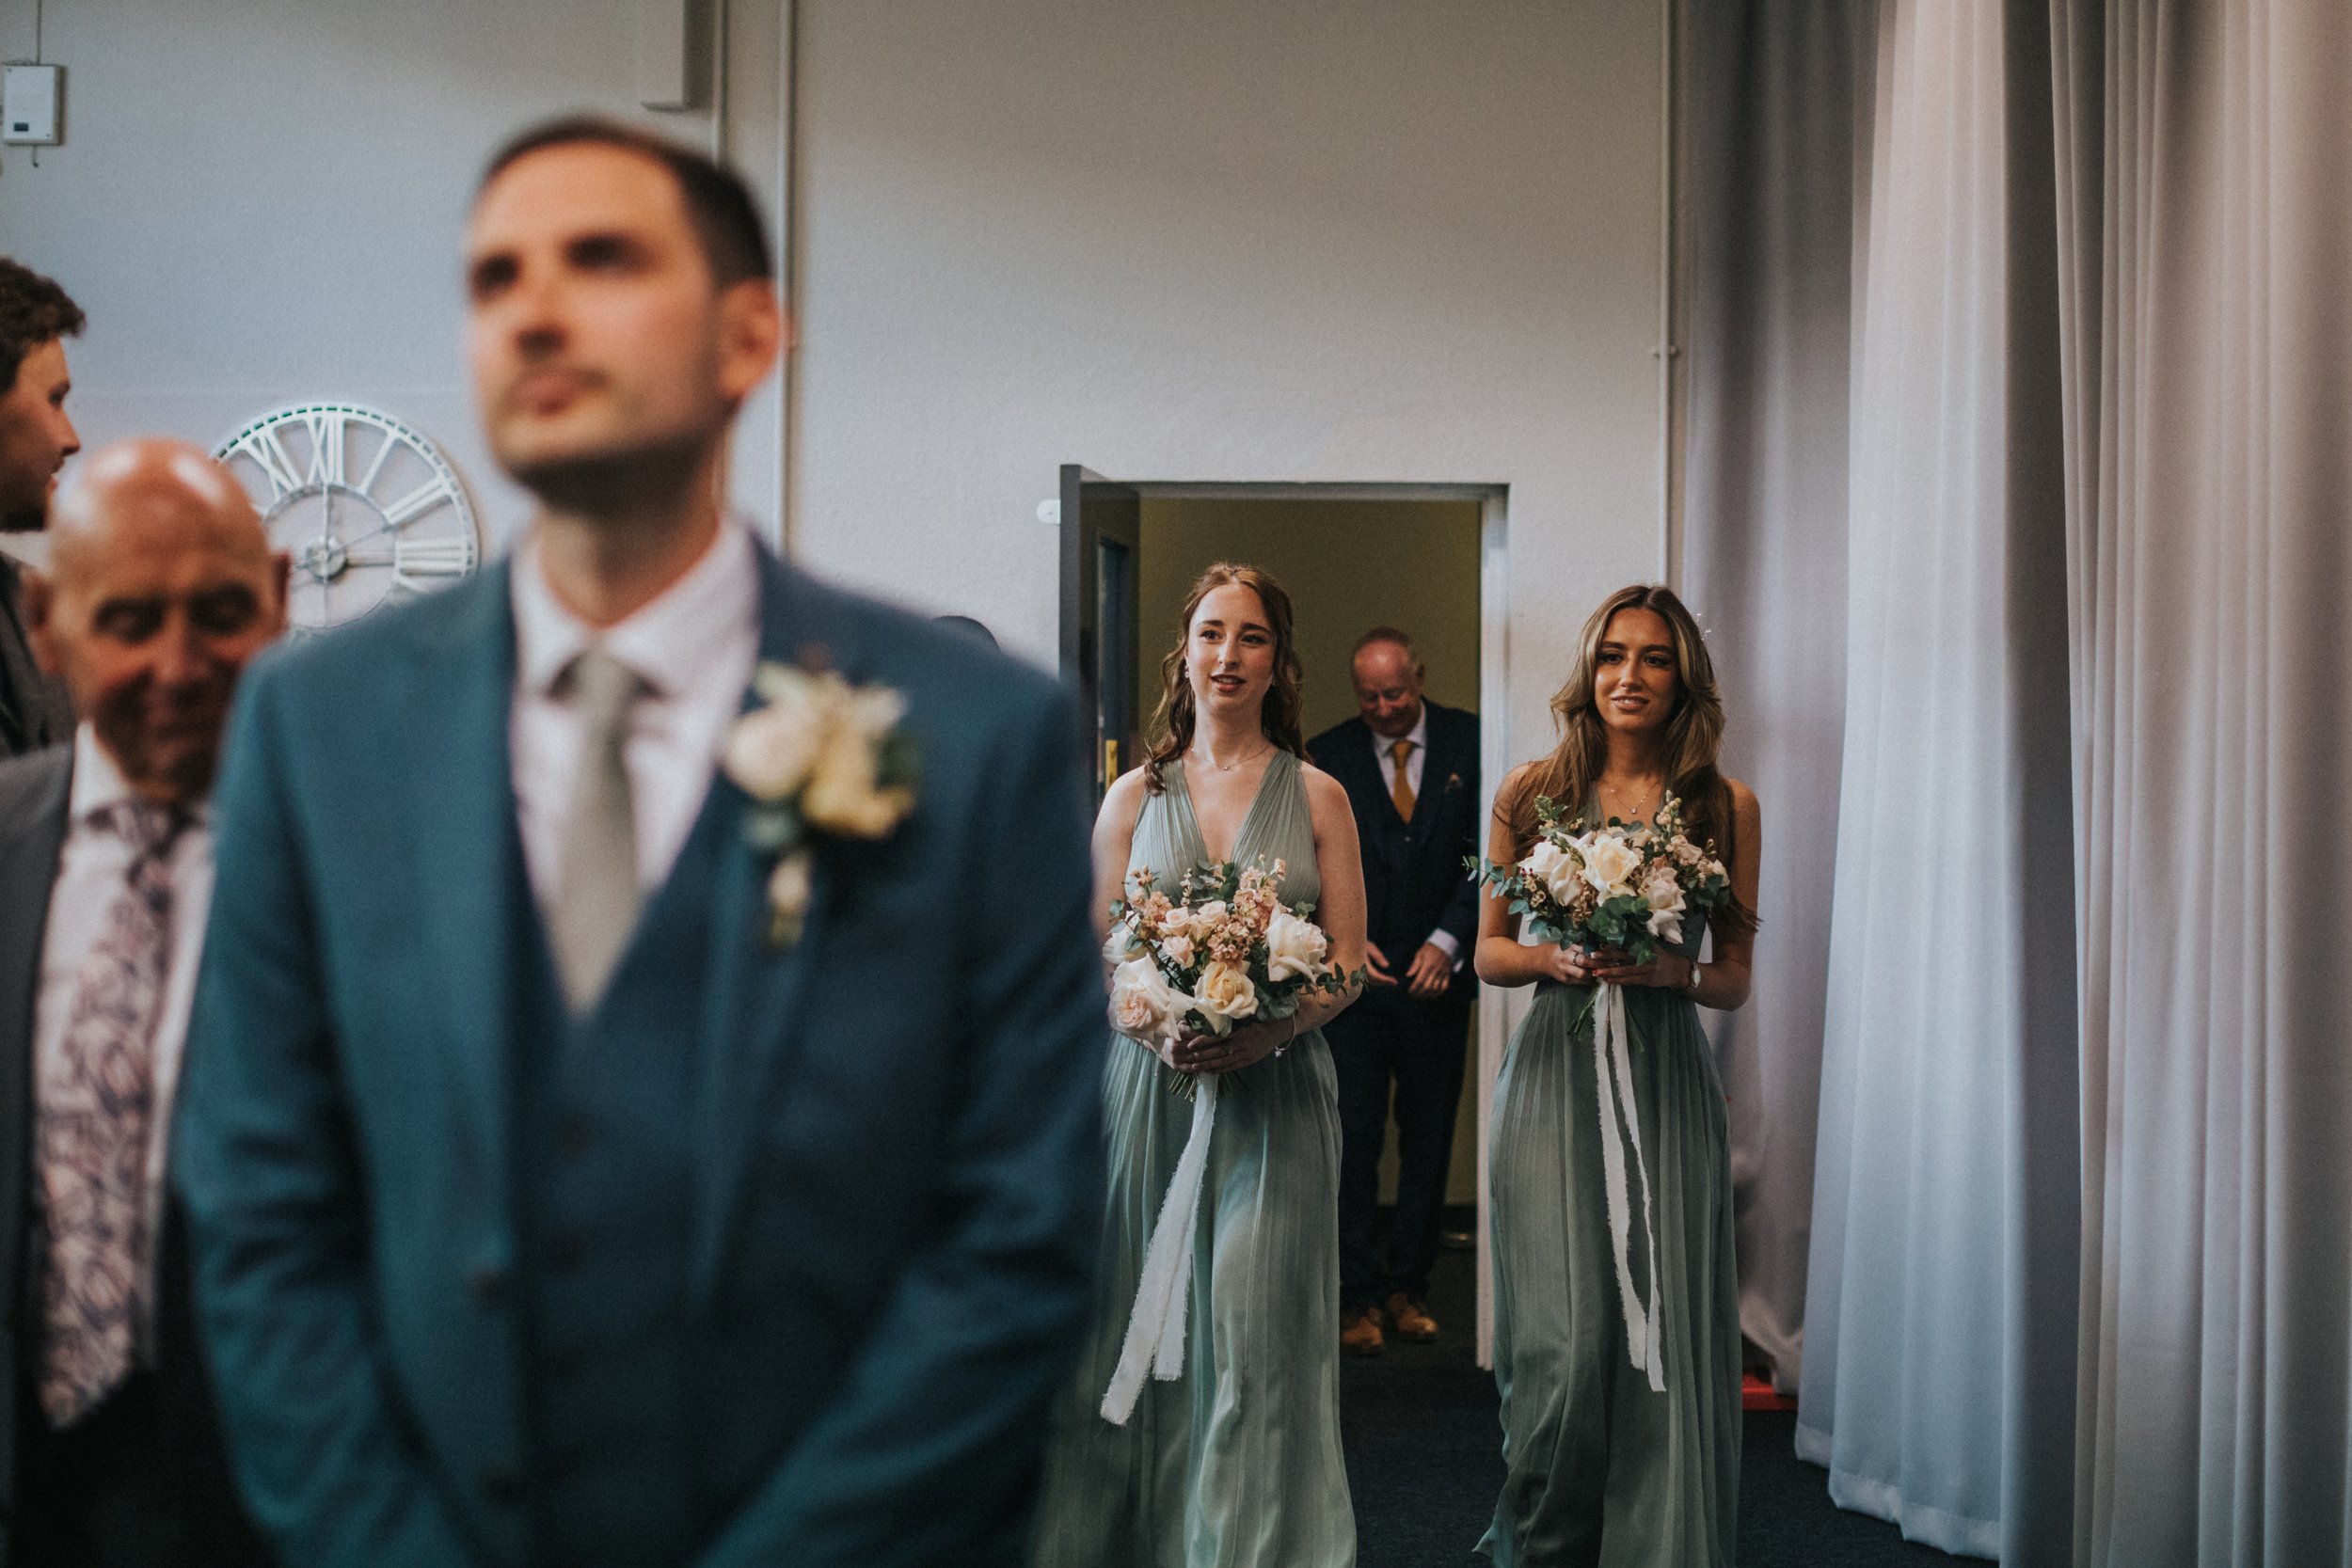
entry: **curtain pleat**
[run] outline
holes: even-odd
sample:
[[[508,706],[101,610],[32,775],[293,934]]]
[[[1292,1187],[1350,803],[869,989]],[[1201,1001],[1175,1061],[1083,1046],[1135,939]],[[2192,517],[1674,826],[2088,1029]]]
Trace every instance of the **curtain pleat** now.
[[[1776,1386],[1793,1394],[1800,1375],[1845,695],[1847,467],[1850,292],[1859,82],[1867,80],[1869,12],[1844,0],[1693,0],[1689,15],[1691,173],[1694,258],[1683,589],[1705,626],[1730,717],[1723,766],[1756,788],[1763,811],[1762,962],[1747,1007],[1709,1019],[1729,1107],[1743,1334],[1770,1364]]]
[[[2342,86],[2352,67],[2352,11],[2339,5],[2255,0],[2133,5],[2068,0],[2054,8],[2078,860],[2084,962],[2082,1083],[2087,1136],[2075,1560],[2089,1568],[2173,1564],[2352,1565],[2352,1167],[2344,1141],[2352,1101],[2352,974],[2341,924],[2352,880],[2343,694],[2352,668],[2345,499],[2352,491],[2352,200]]]

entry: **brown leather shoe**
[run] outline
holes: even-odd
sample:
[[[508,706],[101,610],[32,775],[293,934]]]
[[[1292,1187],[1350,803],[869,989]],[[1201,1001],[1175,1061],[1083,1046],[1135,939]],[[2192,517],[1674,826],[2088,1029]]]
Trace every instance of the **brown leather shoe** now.
[[[1387,1310],[1398,1338],[1414,1342],[1433,1342],[1439,1337],[1438,1325],[1423,1307],[1403,1291],[1392,1293],[1387,1304]]]
[[[1386,1345],[1378,1308],[1363,1307],[1351,1310],[1343,1315],[1341,1340],[1342,1348],[1348,1354],[1360,1356],[1377,1355],[1384,1352]]]

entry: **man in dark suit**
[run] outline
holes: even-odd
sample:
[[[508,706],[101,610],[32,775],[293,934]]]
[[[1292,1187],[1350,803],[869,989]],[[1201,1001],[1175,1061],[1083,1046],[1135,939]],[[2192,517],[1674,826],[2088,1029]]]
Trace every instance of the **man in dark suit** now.
[[[179,1165],[230,1448],[261,1524],[305,1568],[450,1568],[512,1564],[1011,1568],[1023,1556],[1049,1400],[1078,1340],[1100,1212],[1099,1065],[1104,1026],[1075,714],[1055,683],[966,637],[821,584],[771,556],[719,502],[728,426],[786,338],[761,220],[739,179],[637,128],[569,119],[525,134],[492,161],[468,224],[469,349],[492,452],[540,503],[515,554],[476,579],[263,660],[240,701],[219,799],[221,879],[199,1002]],[[910,795],[870,739],[894,729],[920,756]]]
[[[1351,666],[1359,714],[1312,739],[1311,759],[1346,787],[1361,841],[1367,901],[1371,981],[1356,1005],[1325,1028],[1338,1074],[1343,1136],[1340,1222],[1343,1348],[1372,1355],[1385,1349],[1382,1310],[1399,1338],[1429,1341],[1438,1335],[1424,1298],[1438,1243],[1475,980],[1469,967],[1477,925],[1477,896],[1463,866],[1479,844],[1478,722],[1475,715],[1429,704],[1423,696],[1425,673],[1408,636],[1385,626],[1360,638]],[[1380,1157],[1390,1114],[1391,1085],[1399,1136],[1399,1189],[1384,1252],[1375,1225]]]
[[[167,1136],[214,871],[206,800],[232,690],[247,659],[281,627],[284,572],[239,485],[200,451],[173,443],[141,441],[101,451],[59,502],[49,570],[25,581],[30,639],[45,668],[65,677],[86,720],[64,744],[0,763],[0,1301],[13,1303],[0,1347],[11,1401],[0,1424],[0,1564],[9,1568],[239,1568],[266,1557],[240,1513],[217,1440],[189,1301],[183,1227],[164,1196]]]
[[[24,535],[45,528],[51,495],[62,466],[79,448],[78,436],[63,407],[71,386],[62,340],[82,330],[84,314],[57,284],[7,258],[0,258],[0,534]],[[72,706],[61,680],[44,674],[32,656],[22,602],[21,567],[5,553],[0,553],[0,759],[68,741],[73,731]]]

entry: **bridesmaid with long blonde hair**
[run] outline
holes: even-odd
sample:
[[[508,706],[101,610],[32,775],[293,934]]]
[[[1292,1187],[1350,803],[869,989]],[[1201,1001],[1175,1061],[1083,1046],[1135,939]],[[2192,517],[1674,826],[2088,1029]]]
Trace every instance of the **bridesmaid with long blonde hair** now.
[[[1163,1060],[1142,1042],[1112,1032],[1104,1085],[1108,1185],[1097,1308],[1077,1372],[1055,1417],[1035,1552],[1037,1568],[1352,1568],[1356,1541],[1338,1425],[1338,1124],[1335,1071],[1319,1028],[1353,997],[1311,996],[1293,1019],[1251,1022],[1220,1038],[1187,1034]],[[1112,784],[1094,837],[1100,907],[1108,908],[1134,871],[1149,868],[1163,888],[1209,862],[1286,862],[1285,903],[1311,902],[1343,973],[1364,964],[1364,896],[1356,829],[1343,785],[1303,761],[1299,670],[1287,593],[1259,568],[1220,562],[1201,575],[1184,605],[1183,635],[1163,662],[1164,691],[1146,764]],[[1198,1202],[1184,1372],[1179,1381],[1144,1380],[1122,1423],[1105,1417],[1105,1393],[1120,1367],[1150,1240],[1195,1120],[1195,1106],[1168,1091],[1167,1067],[1217,1076]]]
[[[1497,1380],[1502,1394],[1506,1477],[1492,1525],[1477,1549],[1504,1568],[1731,1568],[1738,1483],[1740,1361],[1726,1111],[1696,1008],[1737,1009],[1750,991],[1761,819],[1755,795],[1715,766],[1724,716],[1699,626],[1667,588],[1632,586],[1610,595],[1585,625],[1574,671],[1551,703],[1561,737],[1551,754],[1514,768],[1498,792],[1487,853],[1497,864],[1515,864],[1535,842],[1540,798],[1587,824],[1653,821],[1668,797],[1680,800],[1692,840],[1713,845],[1730,871],[1733,902],[1712,920],[1705,962],[1696,927],[1640,966],[1621,952],[1520,943],[1517,918],[1492,895],[1483,902],[1476,971],[1488,985],[1536,987],[1534,1003],[1512,1039],[1495,1095],[1490,1166]],[[1600,984],[1623,987],[1631,1031],[1629,1126],[1600,1088],[1590,1004]],[[1611,1167],[1647,1196],[1629,1204],[1630,1237],[1612,1238]],[[1627,1304],[1639,1301],[1645,1324],[1629,1323]]]

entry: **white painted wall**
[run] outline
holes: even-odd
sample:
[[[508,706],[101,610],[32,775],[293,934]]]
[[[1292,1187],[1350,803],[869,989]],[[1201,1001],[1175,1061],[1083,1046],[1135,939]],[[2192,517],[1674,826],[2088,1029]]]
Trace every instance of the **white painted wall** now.
[[[76,388],[70,406],[89,444],[130,433],[168,432],[209,444],[268,407],[312,398],[358,398],[404,417],[441,444],[469,483],[494,546],[526,506],[484,452],[460,359],[459,233],[474,178],[494,145],[529,120],[575,107],[634,115],[705,146],[712,134],[708,113],[644,114],[633,103],[636,0],[44,0],[41,54],[67,68],[67,142],[54,149],[0,149],[0,250],[57,277],[90,315],[88,333],[70,350]],[[779,0],[734,0],[730,133],[752,172],[775,191]],[[743,442],[738,488],[753,510],[775,516],[779,440]],[[34,54],[34,0],[0,0],[0,55],[26,60]],[[750,427],[778,428],[773,396],[750,412]]]
[[[1504,483],[1510,486],[1509,715],[1515,754],[1545,743],[1545,702],[1585,607],[1619,582],[1658,573],[1659,9],[1635,0],[731,0],[728,143],[771,198],[783,196],[785,13],[799,11],[795,244],[802,324],[790,502],[798,548],[812,564],[923,608],[976,613],[1041,662],[1055,648],[1055,539],[1034,515],[1065,461],[1139,480]],[[61,277],[91,312],[72,405],[90,439],[157,429],[209,441],[276,403],[330,395],[380,403],[442,441],[477,492],[496,546],[522,505],[482,453],[459,357],[458,233],[471,181],[487,149],[523,121],[569,106],[632,112],[632,0],[46,0],[43,55],[68,66],[68,144],[0,152],[0,248]],[[772,395],[750,413],[738,447],[739,500],[772,518],[784,442]],[[31,55],[34,0],[0,0],[0,54]],[[707,114],[646,117],[707,140]]]
[[[795,531],[804,557],[837,574],[934,610],[971,612],[1040,661],[1056,646],[1056,541],[1034,515],[1065,461],[1135,480],[1507,483],[1510,487],[1510,654],[1515,753],[1548,742],[1547,699],[1584,613],[1608,589],[1661,571],[1657,370],[1661,120],[1659,10],[1629,0],[1178,0],[1144,7],[1087,0],[801,0],[799,104],[802,346]]]
[[[730,14],[725,139],[790,228],[803,339],[787,428],[776,391],[749,409],[736,446],[738,502],[789,532],[810,564],[922,608],[979,615],[1015,650],[1049,663],[1056,648],[1057,539],[1035,514],[1067,461],[1128,480],[1508,484],[1507,574],[1481,664],[1507,675],[1483,711],[1495,752],[1517,759],[1549,744],[1547,704],[1587,609],[1612,588],[1663,569],[1657,345],[1661,293],[1661,0],[710,0]],[[496,548],[524,507],[482,452],[459,359],[458,233],[473,177],[489,148],[526,120],[573,106],[632,113],[633,0],[45,0],[44,56],[68,66],[66,146],[0,151],[0,248],[60,277],[91,312],[72,408],[91,441],[152,430],[210,441],[273,404],[326,395],[381,404],[438,439],[472,484]],[[0,0],[0,55],[30,57],[36,0]],[[677,134],[710,139],[709,115],[650,117]],[[1483,1078],[1491,1085],[1503,1023],[1482,1029]]]

